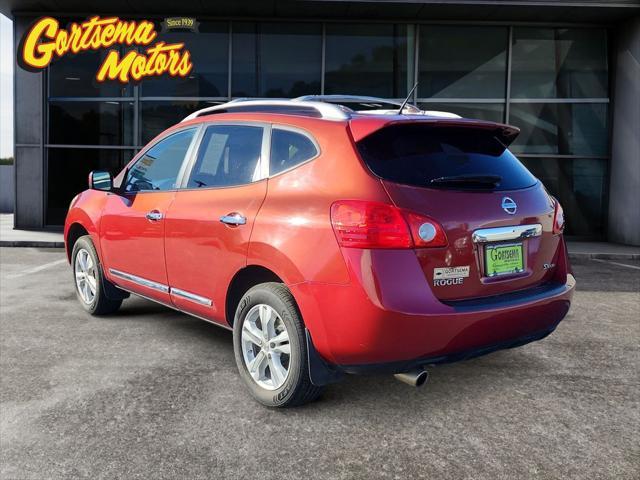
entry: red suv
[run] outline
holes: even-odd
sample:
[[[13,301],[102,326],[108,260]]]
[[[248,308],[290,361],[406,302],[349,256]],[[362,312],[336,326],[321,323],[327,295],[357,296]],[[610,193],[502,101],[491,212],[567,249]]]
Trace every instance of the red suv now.
[[[388,372],[416,386],[426,381],[425,365],[456,361],[541,339],[553,331],[569,310],[574,285],[563,237],[564,218],[561,206],[507,148],[519,132],[512,126],[470,119],[367,98],[310,97],[292,100],[235,101],[198,111],[152,140],[115,179],[107,172],[90,172],[89,187],[72,201],[65,225],[66,247],[80,304],[93,315],[114,313],[130,292],[232,330],[235,356],[241,376],[257,401],[270,406],[294,406],[316,399],[323,387],[349,373]]]

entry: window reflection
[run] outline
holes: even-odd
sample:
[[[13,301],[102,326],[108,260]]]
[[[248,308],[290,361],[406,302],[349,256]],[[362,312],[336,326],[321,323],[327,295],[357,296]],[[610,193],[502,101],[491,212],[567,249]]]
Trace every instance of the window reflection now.
[[[99,69],[110,50],[118,49],[121,53],[126,50],[113,45],[111,48],[97,51],[91,50],[81,52],[75,55],[65,55],[54,60],[49,67],[49,96],[54,97],[127,97],[133,95],[133,88],[131,84],[123,85],[119,82],[109,82],[99,83],[95,79]],[[67,19],[59,19],[61,28],[66,28],[70,22],[82,23],[85,19],[81,18]]]
[[[98,51],[87,51],[72,55],[66,55],[53,61],[49,68],[49,96],[54,97],[108,97],[133,96],[133,89],[131,84],[124,85],[116,81],[108,81],[101,84],[94,79],[104,59],[108,53],[108,49]]]
[[[512,103],[510,107],[510,116],[509,123],[519,127],[522,131],[513,146],[514,151],[541,154],[584,155],[600,155],[604,156],[608,154],[607,114],[607,104],[552,104],[530,103]]]
[[[457,114],[465,118],[478,119],[502,123],[504,120],[504,104],[470,104],[448,103],[419,103],[420,108],[424,110],[431,110],[448,112]]]
[[[62,225],[72,198],[78,193],[88,188],[88,175],[91,170],[105,170],[111,172],[114,177],[118,174],[130,159],[134,156],[134,152],[129,150],[99,149],[82,149],[48,148],[47,153],[48,160],[47,177],[47,198],[46,225]]]
[[[407,82],[413,83],[413,75],[408,75],[408,65],[413,63],[413,27],[403,25],[375,24],[371,25],[357,24],[326,24],[325,94],[348,94],[377,96],[385,98],[398,98],[407,96]]]
[[[114,101],[58,101],[49,103],[49,143],[54,144],[120,145],[133,145],[133,102],[127,101],[122,102]]]
[[[500,98],[505,96],[506,76],[506,49],[508,42],[508,29],[504,27],[444,26],[422,26],[420,30],[420,64],[418,93],[420,97],[453,98]]]
[[[605,29],[564,29],[515,27],[513,34],[511,92],[512,98],[603,98],[608,96],[607,52],[607,37]]]
[[[144,101],[140,102],[141,108],[141,141],[143,145],[168,128],[174,125],[195,111],[204,108],[218,104],[221,102],[209,101],[202,102],[198,101]]]
[[[233,88],[232,95],[238,97],[248,96],[271,97],[293,97],[320,93],[321,63],[321,25],[310,23],[251,23],[242,22],[233,24]]]
[[[176,96],[199,97],[228,97],[228,24],[224,22],[203,22],[199,24],[198,33],[187,31],[169,31],[158,34],[156,41],[163,41],[167,43],[184,43],[186,49],[190,52],[193,69],[187,77],[172,77],[168,75],[145,78],[142,83],[142,96]],[[156,24],[157,30],[160,33],[160,25]]]
[[[604,220],[606,205],[606,175],[607,161],[602,159],[588,159],[520,158],[530,171],[543,182],[552,195],[556,196],[562,204],[566,220],[566,231],[568,235],[589,237],[600,236],[604,235]]]

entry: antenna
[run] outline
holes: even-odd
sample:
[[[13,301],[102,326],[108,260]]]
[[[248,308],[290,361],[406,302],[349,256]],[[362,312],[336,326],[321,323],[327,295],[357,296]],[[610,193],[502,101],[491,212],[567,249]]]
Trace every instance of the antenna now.
[[[411,97],[413,93],[416,89],[418,85],[418,82],[416,82],[410,91],[400,107],[397,114],[401,115],[406,105]]]

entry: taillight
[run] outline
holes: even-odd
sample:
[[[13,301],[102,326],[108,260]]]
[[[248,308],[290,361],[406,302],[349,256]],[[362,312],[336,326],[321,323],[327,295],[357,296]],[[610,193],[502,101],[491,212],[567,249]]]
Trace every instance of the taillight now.
[[[387,203],[356,200],[342,200],[334,203],[331,208],[331,219],[334,231],[340,245],[344,247],[363,248],[403,249],[412,248],[446,246],[447,240],[444,231],[438,223],[428,217],[412,212],[400,209]]]
[[[404,216],[408,223],[410,228],[415,247],[442,247],[447,245],[447,239],[443,228],[439,223],[428,217],[412,212],[404,211]]]
[[[553,234],[559,234],[563,233],[565,225],[565,219],[563,209],[558,200],[555,198],[555,208],[553,226]]]

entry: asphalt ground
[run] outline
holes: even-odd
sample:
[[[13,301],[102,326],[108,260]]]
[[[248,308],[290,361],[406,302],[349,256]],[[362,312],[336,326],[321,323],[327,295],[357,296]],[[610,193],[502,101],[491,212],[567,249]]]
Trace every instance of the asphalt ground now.
[[[304,407],[286,410],[269,410],[252,401],[236,372],[230,332],[139,298],[128,299],[118,314],[96,319],[83,312],[75,297],[70,269],[61,250],[2,248],[0,252],[0,479],[90,478],[329,479],[599,478],[636,479],[640,476],[640,261],[586,260],[573,263],[579,287],[570,313],[549,338],[526,346],[432,369],[429,384],[417,390],[386,376],[349,377],[328,389],[320,400]]]

